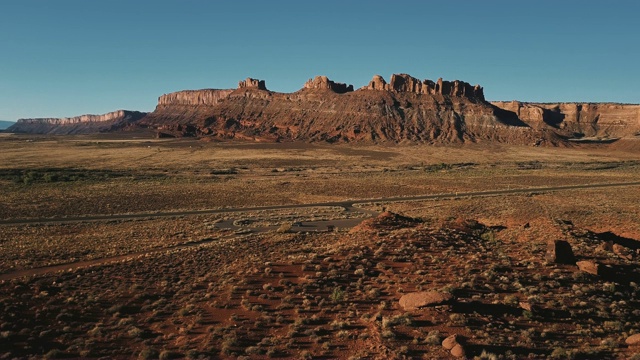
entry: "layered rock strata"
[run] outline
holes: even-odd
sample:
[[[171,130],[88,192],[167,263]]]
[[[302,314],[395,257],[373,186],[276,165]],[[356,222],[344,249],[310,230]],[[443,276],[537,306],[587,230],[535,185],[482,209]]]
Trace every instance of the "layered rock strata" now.
[[[240,82],[237,90],[203,90],[164,95],[159,102],[157,108],[142,121],[145,126],[154,127],[167,136],[210,136],[220,138],[247,139],[257,141],[325,141],[330,142],[375,141],[441,143],[473,141],[499,141],[532,144],[554,144],[561,141],[550,132],[534,131],[511,112],[500,109],[484,101],[483,88],[460,81],[421,81],[405,74],[392,75],[389,83],[377,75],[367,87],[354,91],[350,85],[337,83],[324,76],[319,76],[306,82],[300,91],[293,93],[279,93],[266,90],[260,80],[248,79]]]
[[[592,137],[609,138],[634,137],[640,134],[640,105],[607,103],[530,103],[515,101],[505,102],[499,101],[491,103],[504,110],[512,112],[530,126],[537,129],[552,128],[560,134],[568,137],[579,138],[588,138]]]
[[[139,127],[156,129],[159,136],[200,136],[258,141],[311,141],[344,142],[358,141],[379,142],[447,143],[493,141],[532,145],[569,145],[572,139],[604,138],[608,140],[625,137],[611,146],[631,151],[640,148],[640,105],[577,103],[545,104],[516,102],[486,102],[482,87],[462,81],[420,80],[407,74],[393,74],[388,81],[377,74],[367,85],[353,92],[353,85],[335,82],[324,76],[318,76],[306,82],[301,90],[293,93],[281,93],[269,91],[264,80],[248,78],[239,82],[237,89],[209,89],[180,91],[160,96],[155,110],[149,114],[122,110],[107,114],[54,119],[23,119],[11,127],[8,131],[45,134],[76,134],[119,130],[125,128]]]
[[[201,90],[186,90],[163,95],[158,98],[158,106],[167,105],[183,105],[196,106],[200,105],[215,106],[220,100],[229,96],[234,90],[226,89],[227,90],[211,89],[205,89]]]

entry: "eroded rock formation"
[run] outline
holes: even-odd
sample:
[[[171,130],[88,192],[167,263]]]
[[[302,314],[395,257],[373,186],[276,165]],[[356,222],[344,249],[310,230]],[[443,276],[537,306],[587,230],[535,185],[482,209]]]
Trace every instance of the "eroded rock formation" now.
[[[239,82],[239,89],[187,91],[164,95],[155,110],[141,121],[144,126],[158,129],[174,136],[208,136],[220,138],[246,139],[256,141],[323,141],[330,142],[375,141],[441,143],[474,141],[500,141],[504,142],[554,144],[560,141],[551,132],[534,131],[511,112],[500,109],[486,102],[480,86],[473,86],[460,81],[421,81],[406,74],[393,75],[389,84],[378,75],[363,89],[352,91],[352,86],[335,82],[324,76],[319,76],[306,82],[302,90],[294,93],[280,93],[269,91],[251,91],[255,89],[266,89],[259,80],[249,79]]]
[[[372,79],[369,83],[365,88],[365,89],[372,90],[387,90],[387,84],[383,77],[379,75],[374,75]]]
[[[238,85],[238,89],[250,89],[267,90],[266,85],[264,80],[260,80],[251,78],[248,78],[245,80],[240,81]]]
[[[325,76],[317,76],[314,78],[309,80],[304,84],[303,89],[311,89],[330,90],[336,93],[342,94],[343,93],[350,92],[354,90],[353,85],[348,85],[344,83],[337,83],[329,79]]]
[[[459,97],[465,97],[469,99],[480,101],[485,101],[483,88],[478,85],[473,86],[468,83],[462,81],[456,80],[452,82],[444,81],[440,77],[437,82],[426,79],[422,81],[407,74],[392,74],[389,84],[379,75],[375,75],[368,85],[362,88],[368,90],[383,90],[399,92],[406,92],[420,94],[441,95]]]

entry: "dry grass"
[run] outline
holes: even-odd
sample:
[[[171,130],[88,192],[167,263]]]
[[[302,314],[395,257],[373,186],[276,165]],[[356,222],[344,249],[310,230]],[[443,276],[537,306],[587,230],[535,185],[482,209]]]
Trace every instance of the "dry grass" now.
[[[505,148],[487,148],[476,145],[454,148],[417,146],[393,147],[357,147],[299,144],[255,144],[180,142],[107,142],[48,140],[44,139],[32,142],[13,140],[0,141],[0,195],[3,199],[0,218],[19,218],[122,213],[282,204],[295,204],[382,197],[586,183],[613,182],[636,180],[640,163],[627,153],[612,154],[602,150],[568,149],[557,150],[521,147]]]

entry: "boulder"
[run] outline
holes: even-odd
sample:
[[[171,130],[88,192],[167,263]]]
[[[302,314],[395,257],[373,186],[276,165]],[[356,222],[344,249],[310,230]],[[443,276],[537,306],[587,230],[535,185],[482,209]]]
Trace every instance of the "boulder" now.
[[[401,297],[399,301],[400,306],[405,310],[409,311],[418,309],[424,307],[441,305],[449,303],[453,300],[453,294],[434,291],[427,291],[425,292],[418,292],[406,294]]]
[[[625,342],[626,344],[632,346],[640,346],[640,334],[635,334],[630,336],[625,340]]]
[[[458,340],[458,336],[457,334],[453,334],[443,340],[442,345],[446,350],[450,350],[454,348],[455,346],[459,344]]]
[[[601,271],[600,266],[599,264],[593,261],[590,261],[586,260],[584,261],[578,261],[576,264],[578,267],[580,271],[586,272],[595,275],[601,275]]]
[[[519,302],[519,307],[524,310],[527,311],[533,312],[534,311],[534,307],[531,303],[527,302]]]
[[[458,358],[467,356],[464,348],[461,344],[457,344],[451,349],[451,353],[454,357],[458,357]]]
[[[547,252],[546,256],[546,260],[551,263],[564,264],[568,264],[572,265],[575,264],[576,260],[572,250],[571,245],[567,241],[563,240],[554,240],[548,244]]]

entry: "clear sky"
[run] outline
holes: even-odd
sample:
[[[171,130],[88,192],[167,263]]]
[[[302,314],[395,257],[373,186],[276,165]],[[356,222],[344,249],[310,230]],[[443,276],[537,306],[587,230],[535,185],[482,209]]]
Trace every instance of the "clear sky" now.
[[[215,88],[235,88],[238,81],[249,76],[265,80],[270,91],[295,92],[311,77],[321,75],[359,87],[366,85],[375,73],[388,79],[392,73],[407,73],[422,79],[462,80],[484,86],[487,99],[554,102],[567,101],[640,103],[640,1],[541,0],[479,1],[359,1],[339,0],[308,1],[102,0],[1,0],[0,5],[0,119],[7,120],[29,117],[63,117],[89,113],[98,114],[120,109],[152,111],[161,94],[186,89]]]

